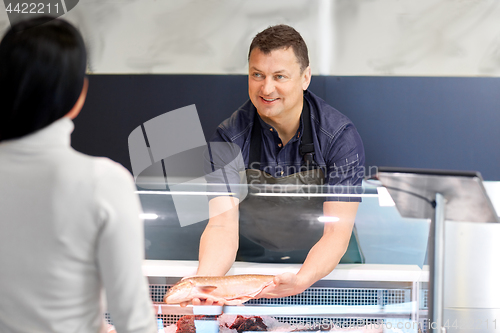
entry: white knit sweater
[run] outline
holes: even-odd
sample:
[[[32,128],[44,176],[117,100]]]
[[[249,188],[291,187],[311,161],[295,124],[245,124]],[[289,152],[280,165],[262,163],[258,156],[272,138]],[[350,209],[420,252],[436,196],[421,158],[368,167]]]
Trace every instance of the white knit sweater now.
[[[141,271],[141,265],[144,258],[143,225],[139,217],[141,209],[132,178],[126,169],[108,159],[91,157],[75,151],[70,147],[70,135],[74,126],[70,119],[63,118],[41,130],[19,139],[0,142],[0,332],[5,333],[63,333],[96,333],[105,331],[101,295],[102,287],[106,291],[108,308],[118,333],[156,333],[156,323],[146,281]]]

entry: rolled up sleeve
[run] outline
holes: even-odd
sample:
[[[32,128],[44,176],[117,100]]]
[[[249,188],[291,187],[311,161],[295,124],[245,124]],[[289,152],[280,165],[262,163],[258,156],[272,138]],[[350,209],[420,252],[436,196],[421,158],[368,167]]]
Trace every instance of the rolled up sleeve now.
[[[356,129],[353,125],[347,125],[333,143],[329,155],[330,158],[326,161],[327,167],[326,184],[328,184],[328,193],[341,194],[343,196],[335,197],[328,197],[328,201],[337,201],[360,202],[361,198],[357,196],[347,196],[350,194],[360,194],[362,191],[361,185],[365,174],[365,156],[363,144],[360,136]]]

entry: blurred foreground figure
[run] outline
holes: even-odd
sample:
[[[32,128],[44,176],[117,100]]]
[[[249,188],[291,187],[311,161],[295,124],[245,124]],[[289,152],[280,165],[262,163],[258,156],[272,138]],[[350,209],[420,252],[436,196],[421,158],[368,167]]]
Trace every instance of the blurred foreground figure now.
[[[144,255],[142,222],[139,218],[141,208],[132,177],[124,168],[108,159],[90,157],[74,151],[70,145],[70,135],[74,127],[72,119],[77,116],[84,103],[88,85],[86,74],[86,53],[83,39],[75,28],[65,21],[37,18],[14,25],[6,34],[0,45],[0,333],[51,332],[95,333],[109,331],[103,317],[102,288],[106,291],[108,308],[111,313],[117,332],[156,332],[154,313],[141,267]]]

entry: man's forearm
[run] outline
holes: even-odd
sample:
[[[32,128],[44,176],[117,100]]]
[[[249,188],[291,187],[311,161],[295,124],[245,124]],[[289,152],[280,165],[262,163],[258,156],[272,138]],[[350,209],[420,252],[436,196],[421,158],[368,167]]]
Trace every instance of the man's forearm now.
[[[234,238],[233,232],[229,231],[217,226],[211,227],[208,224],[200,240],[199,263],[197,275],[213,275],[222,276],[226,274],[234,262],[238,246],[237,242]]]
[[[311,249],[298,274],[302,285],[305,286],[304,290],[317,281],[329,274],[337,265],[346,251],[349,241],[345,242],[344,238],[334,234],[335,235],[324,235]]]
[[[295,274],[289,272],[276,276],[274,280],[274,285],[266,288],[259,296],[265,298],[284,297],[301,293],[308,288],[314,283],[330,273],[336,266],[347,249],[353,223],[347,222],[342,223],[330,223],[325,226],[325,232],[323,236],[310,251],[299,272]]]
[[[339,217],[339,221],[327,223],[322,237],[311,249],[298,274],[301,286],[306,288],[327,275],[336,267],[347,249],[351,235],[358,206],[358,203],[345,203],[327,202],[324,206],[324,212],[325,216],[334,216]]]
[[[215,198],[210,201],[210,211],[211,217],[200,239],[199,260],[197,275],[225,275],[234,262],[238,246],[238,204],[237,199],[226,197]]]

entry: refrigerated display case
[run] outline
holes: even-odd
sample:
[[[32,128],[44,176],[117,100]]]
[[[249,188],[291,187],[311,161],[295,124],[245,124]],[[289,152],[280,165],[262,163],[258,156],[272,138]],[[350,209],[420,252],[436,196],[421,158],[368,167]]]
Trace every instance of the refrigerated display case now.
[[[288,188],[268,186],[264,189],[247,188],[238,190],[249,195],[258,195],[262,193],[285,196],[300,196],[305,200],[325,200],[327,196],[357,198],[361,199],[357,213],[353,237],[360,255],[353,263],[341,263],[328,275],[300,294],[283,298],[253,299],[240,306],[226,306],[222,307],[166,305],[163,298],[168,289],[182,278],[196,273],[200,237],[207,223],[209,205],[199,204],[209,200],[214,193],[204,184],[186,184],[183,189],[170,190],[148,189],[137,185],[145,216],[145,232],[146,260],[143,266],[144,273],[149,279],[151,296],[165,332],[179,332],[177,325],[181,323],[202,332],[219,331],[236,332],[238,327],[229,328],[237,318],[256,321],[261,317],[268,331],[395,332],[425,332],[429,326],[427,304],[429,274],[426,259],[430,219],[402,218],[378,181],[367,181],[354,192],[341,187],[336,191],[319,187]],[[297,272],[308,249],[277,251],[265,249],[256,260],[246,261],[237,260],[227,274],[265,274],[274,275],[286,272]],[[297,219],[309,224],[322,224],[318,219],[323,215],[322,209],[307,211],[296,210]],[[186,220],[197,222],[182,225],[179,215]],[[196,197],[197,206],[185,204]],[[112,314],[107,314],[108,321],[112,322]],[[269,222],[275,218],[270,214]]]

